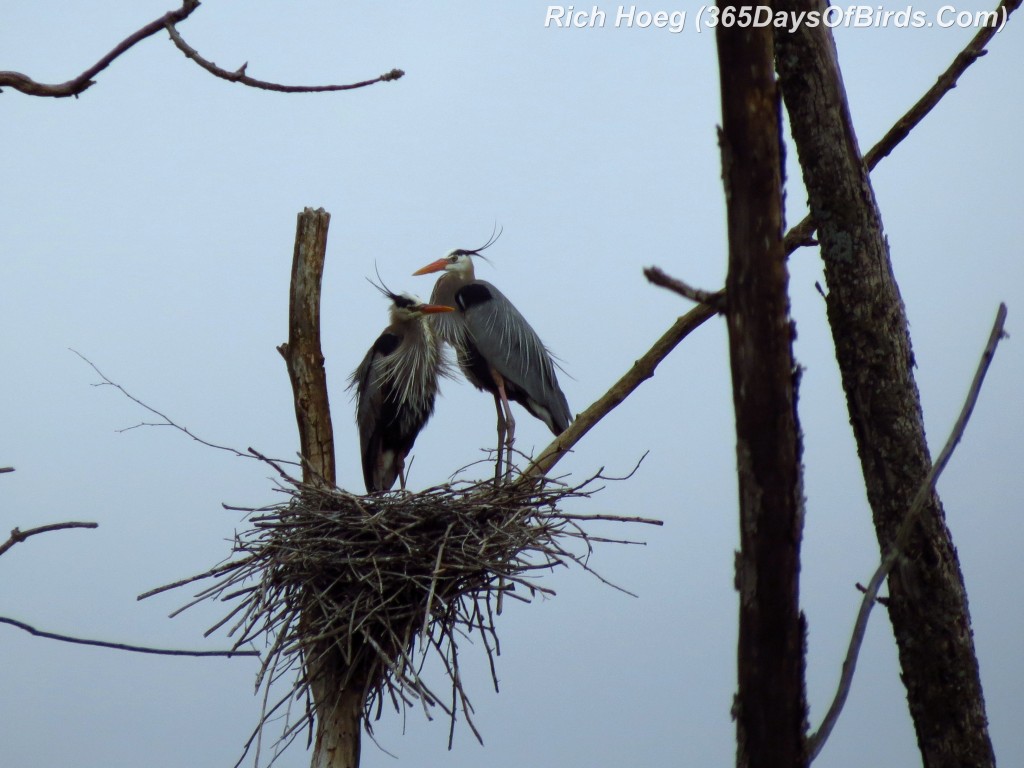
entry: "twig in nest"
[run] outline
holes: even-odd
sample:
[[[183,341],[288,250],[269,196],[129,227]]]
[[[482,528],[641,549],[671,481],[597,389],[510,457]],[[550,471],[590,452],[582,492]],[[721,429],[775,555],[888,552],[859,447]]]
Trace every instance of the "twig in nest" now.
[[[606,478],[599,473],[574,486],[542,479],[496,487],[490,482],[464,482],[442,485],[414,494],[401,492],[359,496],[337,489],[295,483],[286,503],[250,512],[250,529],[235,537],[235,559],[179,584],[211,579],[213,583],[198,593],[189,605],[208,600],[229,603],[230,611],[210,631],[224,626],[238,648],[261,639],[267,644],[256,685],[265,689],[290,673],[295,680],[282,697],[266,697],[263,712],[239,762],[254,744],[259,751],[262,730],[271,718],[285,717],[275,753],[313,721],[308,696],[323,654],[335,654],[348,674],[342,685],[368,679],[364,712],[367,731],[371,717],[379,718],[386,699],[400,712],[419,700],[428,716],[435,705],[451,719],[451,740],[458,710],[479,740],[459,666],[458,643],[461,638],[480,637],[490,665],[493,686],[498,687],[494,657],[499,647],[493,608],[500,592],[525,601],[555,593],[537,580],[543,572],[559,566],[578,565],[608,584],[588,563],[594,543],[610,539],[590,537],[583,527],[588,521],[614,521],[660,525],[658,520],[601,515],[565,514],[558,507],[568,499],[589,497]],[[443,699],[420,675],[425,661],[431,654],[440,660],[450,685],[450,696]],[[300,716],[280,715],[290,702],[306,699],[307,705]]]

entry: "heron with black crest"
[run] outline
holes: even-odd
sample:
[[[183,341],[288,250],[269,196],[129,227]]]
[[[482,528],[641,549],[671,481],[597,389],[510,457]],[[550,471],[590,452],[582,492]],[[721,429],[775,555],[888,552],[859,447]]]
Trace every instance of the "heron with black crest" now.
[[[457,249],[416,271],[414,275],[443,272],[435,284],[430,300],[432,304],[452,306],[456,311],[432,319],[439,336],[454,348],[459,366],[471,384],[493,395],[497,414],[498,441],[495,480],[500,483],[504,456],[504,473],[506,480],[511,477],[515,422],[509,401],[519,402],[531,414],[545,423],[555,436],[561,434],[573,419],[565,396],[559,385],[552,356],[536,332],[507,297],[489,281],[476,280],[473,259],[494,244],[500,235],[499,230],[481,247],[474,249]]]
[[[433,413],[439,377],[447,374],[439,337],[427,321],[427,316],[453,312],[453,306],[425,303],[413,294],[405,293],[397,294],[371,281],[391,302],[390,323],[376,340],[350,378],[349,388],[356,389],[356,417],[359,433],[364,484],[368,493],[391,490],[397,478],[403,491],[406,485],[405,461],[418,435]]]

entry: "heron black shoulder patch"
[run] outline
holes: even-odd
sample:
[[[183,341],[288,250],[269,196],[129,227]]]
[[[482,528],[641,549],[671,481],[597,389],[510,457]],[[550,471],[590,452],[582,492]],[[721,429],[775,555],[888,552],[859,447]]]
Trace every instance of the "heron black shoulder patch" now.
[[[387,356],[394,352],[400,344],[400,337],[394,333],[384,332],[375,342],[373,348],[375,352],[383,356]]]
[[[488,287],[479,283],[471,283],[457,290],[455,298],[459,308],[464,312],[474,306],[479,305],[493,298],[492,294]]]

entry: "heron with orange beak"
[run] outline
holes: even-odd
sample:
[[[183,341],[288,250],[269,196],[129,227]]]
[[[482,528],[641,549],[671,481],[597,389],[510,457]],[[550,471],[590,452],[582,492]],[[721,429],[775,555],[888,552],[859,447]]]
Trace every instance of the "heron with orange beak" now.
[[[454,348],[460,368],[471,384],[493,395],[497,414],[498,445],[495,478],[500,483],[504,455],[506,481],[511,477],[515,422],[509,401],[515,401],[540,420],[557,436],[567,428],[572,418],[566,398],[559,385],[552,356],[538,335],[512,303],[491,283],[476,279],[472,258],[494,243],[497,238],[493,237],[483,246],[476,249],[458,249],[416,271],[414,275],[443,272],[435,284],[430,300],[432,304],[453,306],[455,312],[431,318],[439,336]]]
[[[349,388],[356,388],[356,419],[359,431],[364,482],[368,493],[391,490],[397,477],[403,490],[406,484],[405,461],[419,433],[432,415],[440,376],[448,374],[440,346],[440,339],[427,321],[427,316],[453,312],[453,307],[424,303],[417,297],[409,293],[396,294],[380,286],[375,286],[391,301],[390,324],[380,335],[351,376]]]

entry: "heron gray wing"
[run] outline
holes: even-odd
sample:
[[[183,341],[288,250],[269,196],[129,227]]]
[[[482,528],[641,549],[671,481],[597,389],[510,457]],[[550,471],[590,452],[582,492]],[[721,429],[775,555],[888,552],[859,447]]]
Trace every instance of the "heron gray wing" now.
[[[564,394],[559,386],[554,364],[548,351],[538,335],[518,310],[499,289],[485,281],[476,281],[460,288],[455,297],[465,330],[479,353],[498,373],[525,396],[516,398],[536,416],[544,420],[555,434],[561,433],[571,421],[571,414]]]

